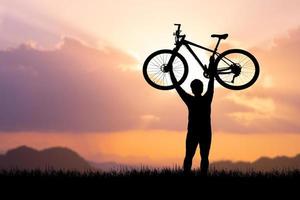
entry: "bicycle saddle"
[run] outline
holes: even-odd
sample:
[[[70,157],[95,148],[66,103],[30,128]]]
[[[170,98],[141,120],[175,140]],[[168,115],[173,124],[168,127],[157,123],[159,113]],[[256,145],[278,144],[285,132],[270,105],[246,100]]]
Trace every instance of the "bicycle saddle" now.
[[[220,39],[226,39],[228,36],[228,34],[213,34],[210,36],[214,38],[215,37],[216,37]]]

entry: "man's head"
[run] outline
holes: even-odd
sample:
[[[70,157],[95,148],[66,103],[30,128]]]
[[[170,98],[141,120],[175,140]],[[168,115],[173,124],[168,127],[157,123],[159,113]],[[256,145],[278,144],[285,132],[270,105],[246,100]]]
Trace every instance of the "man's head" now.
[[[201,96],[201,95],[203,91],[203,85],[202,81],[198,80],[200,79],[195,79],[191,82],[190,86],[192,91],[195,96]]]

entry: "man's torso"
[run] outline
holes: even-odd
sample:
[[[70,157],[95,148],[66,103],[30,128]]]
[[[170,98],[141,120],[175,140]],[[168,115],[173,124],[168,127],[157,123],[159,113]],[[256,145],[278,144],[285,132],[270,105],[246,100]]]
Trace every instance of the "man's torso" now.
[[[193,97],[188,104],[189,115],[188,118],[188,131],[190,132],[194,132],[200,134],[206,132],[210,132],[211,130],[211,117],[210,119],[211,113],[211,101],[207,98],[204,96],[200,96],[202,97]]]

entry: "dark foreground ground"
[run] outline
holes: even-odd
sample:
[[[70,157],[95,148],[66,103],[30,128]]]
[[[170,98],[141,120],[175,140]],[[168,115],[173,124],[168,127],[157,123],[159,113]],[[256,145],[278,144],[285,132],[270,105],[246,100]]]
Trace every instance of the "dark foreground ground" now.
[[[32,195],[42,192],[43,194],[52,195],[64,193],[66,195],[86,194],[87,195],[93,193],[101,196],[108,195],[113,196],[118,195],[137,195],[141,194],[146,197],[164,194],[170,197],[182,194],[200,197],[206,193],[212,196],[224,195],[226,194],[232,196],[242,194],[241,199],[251,196],[260,195],[264,194],[268,196],[284,195],[285,197],[300,193],[300,170],[286,171],[275,171],[267,173],[257,172],[252,172],[244,173],[236,171],[213,171],[206,177],[201,176],[199,171],[194,171],[188,175],[184,174],[181,170],[171,169],[155,170],[151,169],[143,169],[141,170],[126,170],[107,172],[98,172],[54,171],[42,171],[38,170],[28,171],[16,170],[0,171],[0,181],[2,191],[14,191],[9,194],[20,193]]]

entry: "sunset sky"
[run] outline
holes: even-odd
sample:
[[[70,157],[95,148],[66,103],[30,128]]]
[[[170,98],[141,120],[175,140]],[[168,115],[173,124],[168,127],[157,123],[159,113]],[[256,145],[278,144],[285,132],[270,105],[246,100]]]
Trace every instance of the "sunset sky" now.
[[[142,72],[142,65],[147,56],[158,49],[173,48],[174,23],[181,23],[183,32],[189,40],[209,47],[214,45],[216,41],[209,36],[213,33],[228,33],[229,37],[221,45],[221,49],[240,48],[250,51],[259,60],[261,71],[259,79],[251,88],[239,91],[230,90],[217,85],[212,108],[213,138],[210,157],[212,161],[226,159],[252,161],[262,156],[274,157],[280,155],[294,156],[300,152],[300,78],[300,0],[230,0],[226,1],[208,0],[68,0],[1,0],[0,5],[0,153],[23,144],[40,149],[55,146],[64,146],[73,149],[87,159],[99,162],[110,161],[125,163],[164,166],[181,165],[184,154],[187,119],[187,110],[175,91],[162,91],[153,88],[145,82]],[[181,53],[187,58],[191,72],[183,87],[189,92],[188,84],[196,77],[202,79],[202,71],[183,49]],[[199,57],[207,62],[207,54],[197,50]],[[199,156],[197,151],[196,165]]]

